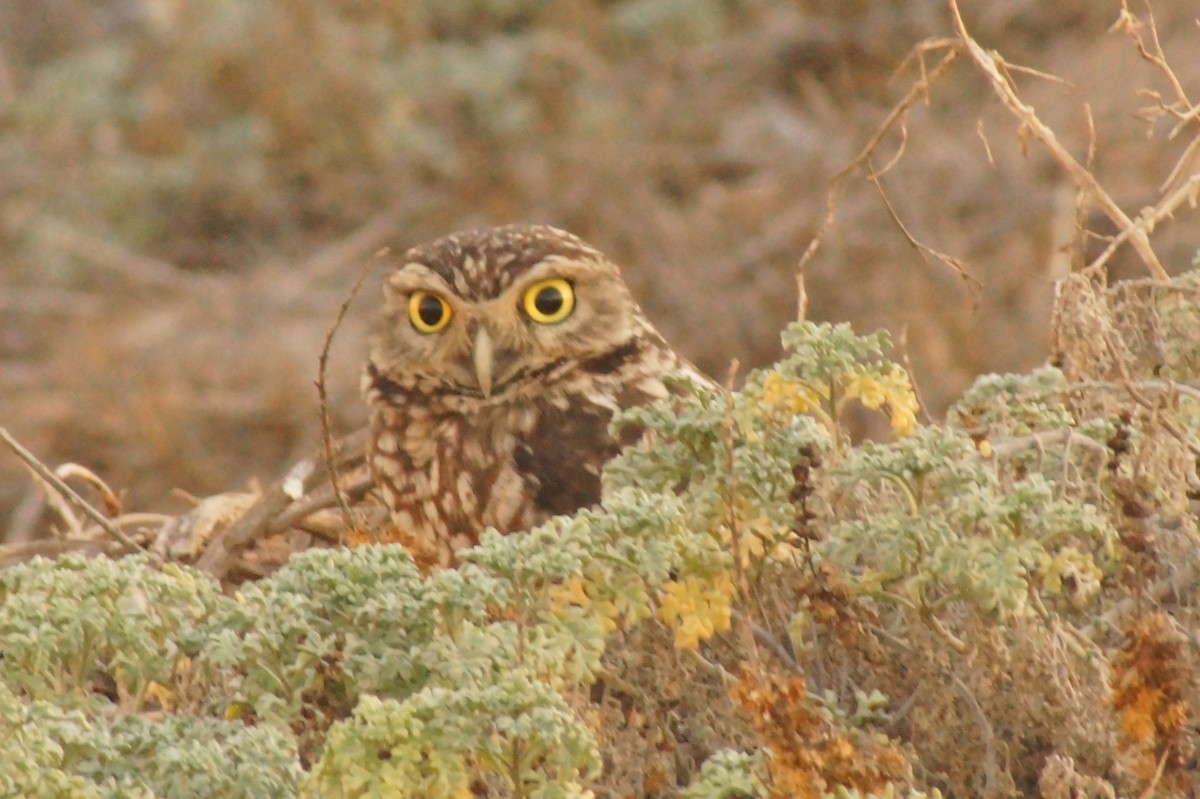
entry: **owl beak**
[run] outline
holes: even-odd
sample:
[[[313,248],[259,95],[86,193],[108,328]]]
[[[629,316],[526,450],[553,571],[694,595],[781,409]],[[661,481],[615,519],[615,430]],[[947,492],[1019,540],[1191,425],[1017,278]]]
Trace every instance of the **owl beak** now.
[[[481,325],[475,335],[472,351],[472,358],[479,386],[485,399],[490,397],[493,383],[494,355],[494,348],[493,341],[486,327]]]

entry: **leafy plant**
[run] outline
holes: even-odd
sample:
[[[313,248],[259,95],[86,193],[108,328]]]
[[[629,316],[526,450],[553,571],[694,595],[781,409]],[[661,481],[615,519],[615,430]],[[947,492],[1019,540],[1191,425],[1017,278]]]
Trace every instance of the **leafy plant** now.
[[[1191,540],[1187,521],[1146,527],[1186,503],[1187,476],[1154,481],[1181,462],[1199,432],[1184,403],[1113,412],[1109,389],[1049,367],[1025,376],[986,376],[965,393],[944,424],[920,425],[907,373],[889,360],[886,335],[856,336],[848,327],[801,323],[788,328],[785,358],[732,393],[681,376],[674,400],[621,413],[613,425],[641,430],[643,441],[607,465],[601,505],[512,536],[490,533],[453,568],[423,575],[405,549],[390,544],[304,551],[275,573],[227,595],[204,573],[146,557],[35,560],[0,574],[0,755],[19,766],[0,774],[0,790],[30,795],[243,796],[584,797],[619,793],[613,774],[624,774],[620,789],[691,797],[894,796],[1014,790],[1045,782],[1184,786],[1196,702],[1194,668],[1169,625],[1191,623],[1195,608],[1150,599],[1157,570]],[[854,442],[844,424],[851,403],[887,419],[888,440]],[[1116,643],[1092,619],[1129,616],[1131,637]],[[673,752],[676,770],[667,774],[648,741]],[[1139,616],[1138,603],[1158,601],[1157,615]],[[1009,754],[1006,766],[987,758],[1001,746]]]

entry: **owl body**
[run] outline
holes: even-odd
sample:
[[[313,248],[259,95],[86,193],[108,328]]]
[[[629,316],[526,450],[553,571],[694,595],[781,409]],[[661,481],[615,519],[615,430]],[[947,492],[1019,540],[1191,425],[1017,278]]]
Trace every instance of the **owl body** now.
[[[477,543],[486,527],[506,533],[529,529],[553,515],[569,513],[600,501],[600,470],[636,433],[618,441],[608,431],[615,412],[669,396],[664,377],[673,370],[688,369],[641,313],[615,268],[604,256],[572,235],[544,226],[514,225],[452,235],[406,252],[385,282],[385,312],[363,379],[363,391],[371,409],[370,467],[390,512],[396,535],[423,564],[449,566],[457,549]]]

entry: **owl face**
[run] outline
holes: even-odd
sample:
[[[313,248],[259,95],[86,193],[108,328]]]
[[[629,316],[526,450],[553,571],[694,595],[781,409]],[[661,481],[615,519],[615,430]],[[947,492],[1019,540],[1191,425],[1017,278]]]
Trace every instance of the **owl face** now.
[[[459,233],[408,251],[385,283],[384,327],[377,338],[375,365],[389,380],[426,394],[450,394],[496,401],[519,394],[523,388],[541,388],[568,375],[582,363],[608,352],[637,332],[640,315],[616,267],[598,252],[568,233],[544,226],[517,225],[480,232]]]

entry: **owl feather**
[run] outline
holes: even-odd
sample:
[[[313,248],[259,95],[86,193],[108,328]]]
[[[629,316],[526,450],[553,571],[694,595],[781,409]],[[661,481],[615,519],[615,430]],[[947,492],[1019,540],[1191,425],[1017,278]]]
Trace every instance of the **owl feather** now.
[[[393,534],[426,566],[450,566],[455,550],[475,544],[489,526],[505,534],[528,529],[554,515],[570,513],[599,502],[601,467],[637,436],[628,430],[620,440],[608,428],[615,412],[669,396],[665,375],[676,370],[695,371],[676,355],[641,312],[613,263],[575,236],[548,226],[513,225],[456,233],[411,249],[395,261],[385,282],[382,318],[361,383],[372,415],[368,462],[391,516]]]

